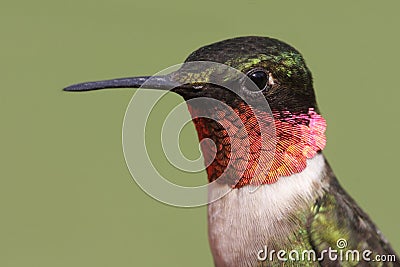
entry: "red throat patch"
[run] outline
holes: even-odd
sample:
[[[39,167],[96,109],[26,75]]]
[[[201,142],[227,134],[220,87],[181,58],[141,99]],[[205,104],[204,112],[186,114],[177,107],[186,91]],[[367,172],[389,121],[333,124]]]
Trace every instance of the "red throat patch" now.
[[[235,188],[240,188],[246,185],[270,184],[276,182],[279,178],[301,172],[306,168],[306,160],[314,157],[316,153],[324,148],[326,143],[325,131],[326,127],[326,122],[324,118],[315,112],[313,108],[309,109],[307,114],[293,114],[287,111],[283,112],[272,112],[273,118],[269,112],[257,112],[257,117],[263,120],[258,122],[251,108],[243,103],[233,110],[236,114],[223,110],[215,110],[209,111],[217,114],[218,122],[209,118],[199,117],[196,108],[189,106],[189,110],[192,116],[200,140],[206,138],[210,139],[215,143],[207,142],[202,142],[201,148],[206,162],[211,162],[207,168],[209,183],[217,179],[219,182],[226,183]],[[259,124],[269,124],[273,120],[275,127],[275,138],[261,137]],[[259,158],[263,151],[270,154],[268,162],[263,161]],[[267,166],[266,171],[257,171],[260,164]],[[218,178],[229,169],[228,178],[218,179]],[[244,150],[231,145],[236,141],[240,143]],[[242,142],[246,137],[249,142]],[[267,140],[274,140],[270,144]],[[232,166],[227,169],[228,163]],[[275,145],[275,150],[270,148]],[[245,150],[248,155],[243,155]]]

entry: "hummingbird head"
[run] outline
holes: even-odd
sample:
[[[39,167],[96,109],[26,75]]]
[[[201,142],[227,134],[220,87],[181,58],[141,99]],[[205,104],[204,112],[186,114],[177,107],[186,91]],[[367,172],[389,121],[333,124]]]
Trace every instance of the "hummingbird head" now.
[[[295,49],[289,45],[273,38],[251,36],[249,37],[240,37],[217,42],[200,48],[189,55],[185,62],[202,61],[208,61],[220,63],[227,65],[247,75],[249,79],[253,81],[257,87],[251,88],[259,90],[267,100],[271,109],[277,111],[290,111],[294,113],[307,113],[309,108],[317,109],[311,73],[307,67],[301,54]],[[202,92],[197,91],[178,91],[186,98],[201,95],[215,97],[220,95],[214,91],[222,91],[212,86],[203,88]],[[236,98],[234,95],[225,96],[226,102]],[[191,82],[190,76],[183,77],[182,81]],[[227,90],[222,92],[228,95]]]
[[[186,100],[200,139],[211,139],[214,145],[204,142],[201,145],[206,162],[212,162],[206,167],[210,183],[226,173],[229,162],[233,162],[226,179],[221,180],[236,189],[251,184],[268,184],[276,182],[279,178],[300,172],[306,167],[306,161],[325,147],[325,120],[318,114],[311,74],[301,54],[291,46],[273,38],[249,36],[225,40],[202,47],[190,54],[180,69],[167,75],[151,78],[147,76],[116,79],[76,84],[65,88],[66,91],[86,91],[107,88],[139,88],[168,89],[180,95]],[[199,61],[220,63],[236,70],[250,79],[241,79],[236,75],[214,67],[196,69],[196,65],[190,63]],[[197,98],[212,98],[231,108],[227,110],[223,105],[210,106],[190,101]],[[229,90],[213,82],[216,75],[225,82],[242,83],[236,90]],[[261,138],[261,129],[263,125],[267,127],[275,126],[274,138]],[[271,154],[267,163],[260,158],[263,151]],[[246,98],[255,103],[265,103],[265,99],[269,105],[248,105]],[[257,172],[260,165],[268,165],[267,171]],[[232,146],[235,142],[241,144],[242,149]],[[249,142],[242,142],[245,138]]]

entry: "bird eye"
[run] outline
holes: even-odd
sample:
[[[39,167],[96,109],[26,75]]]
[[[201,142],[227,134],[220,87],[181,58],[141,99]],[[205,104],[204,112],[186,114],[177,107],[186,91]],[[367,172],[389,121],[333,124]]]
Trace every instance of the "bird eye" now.
[[[269,75],[266,71],[262,70],[252,70],[254,71],[250,71],[247,75],[254,83],[258,88],[258,90],[262,91],[263,90],[266,88],[269,81]],[[255,91],[254,84],[253,86],[246,87],[249,89],[247,90]]]

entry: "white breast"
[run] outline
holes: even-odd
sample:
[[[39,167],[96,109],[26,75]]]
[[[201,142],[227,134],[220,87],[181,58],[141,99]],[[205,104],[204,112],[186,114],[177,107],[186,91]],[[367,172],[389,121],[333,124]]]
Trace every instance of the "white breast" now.
[[[265,246],[273,242],[284,238],[293,228],[289,223],[285,223],[287,216],[292,210],[310,206],[317,196],[321,194],[324,186],[321,181],[325,168],[325,162],[322,154],[318,154],[313,158],[308,160],[306,169],[289,177],[282,177],[276,183],[269,185],[263,185],[258,188],[251,186],[246,186],[242,188],[233,190],[221,199],[209,204],[208,209],[209,240],[216,267],[233,266],[253,266],[257,259],[257,252]],[[208,193],[211,198],[219,190],[226,192],[228,185],[220,185]]]

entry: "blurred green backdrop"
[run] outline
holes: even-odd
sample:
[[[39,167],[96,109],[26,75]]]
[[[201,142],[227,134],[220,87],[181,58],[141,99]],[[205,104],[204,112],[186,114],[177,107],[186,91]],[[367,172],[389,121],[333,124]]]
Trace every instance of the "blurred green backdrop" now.
[[[171,207],[157,202],[140,190],[131,177],[125,165],[121,144],[122,121],[127,104],[134,92],[129,90],[103,91],[94,93],[72,94],[61,92],[62,87],[75,82],[136,75],[150,75],[171,65],[182,62],[192,50],[209,43],[231,37],[246,35],[272,36],[290,43],[302,52],[313,73],[320,108],[328,122],[328,141],[325,153],[341,183],[373,219],[395,248],[400,252],[398,189],[400,184],[398,171],[399,149],[398,70],[400,38],[398,32],[400,5],[394,1],[336,1],[332,2],[310,1],[210,1],[83,1],[3,1],[0,10],[1,135],[0,202],[0,266],[52,266],[212,266],[212,259],[208,246],[205,207],[189,209]],[[196,136],[192,127],[187,128],[182,139],[184,149],[189,154],[197,155]],[[206,179],[203,173],[198,175],[199,179]]]

